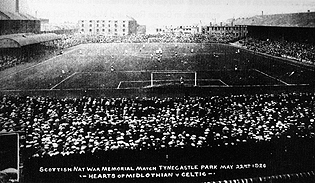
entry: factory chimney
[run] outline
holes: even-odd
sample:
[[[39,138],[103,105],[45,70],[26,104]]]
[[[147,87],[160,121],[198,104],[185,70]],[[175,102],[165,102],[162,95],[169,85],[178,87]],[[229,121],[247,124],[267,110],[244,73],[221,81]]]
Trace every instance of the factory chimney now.
[[[19,13],[20,9],[19,11],[20,6],[19,8],[20,4],[19,6],[19,0],[16,0],[16,12]]]

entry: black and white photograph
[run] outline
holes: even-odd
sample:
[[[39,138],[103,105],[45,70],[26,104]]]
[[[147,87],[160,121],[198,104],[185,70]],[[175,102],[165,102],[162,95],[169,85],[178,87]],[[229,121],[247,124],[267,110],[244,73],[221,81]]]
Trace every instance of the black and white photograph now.
[[[315,0],[0,0],[0,183],[315,183]]]

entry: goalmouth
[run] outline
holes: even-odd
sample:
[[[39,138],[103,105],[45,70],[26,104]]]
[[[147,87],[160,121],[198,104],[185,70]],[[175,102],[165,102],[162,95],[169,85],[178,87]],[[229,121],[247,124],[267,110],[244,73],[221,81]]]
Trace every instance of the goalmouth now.
[[[209,77],[209,74],[205,75],[201,78],[197,78],[201,75],[196,71],[191,71],[169,70],[163,70],[159,71],[155,70],[153,71],[148,71],[133,80],[124,80],[120,81],[116,89],[137,89],[142,88],[171,87],[203,87],[201,88],[210,87],[227,87],[229,86],[220,79],[214,78]]]
[[[150,85],[150,87],[165,85],[182,85],[197,86],[197,72],[189,71],[154,71],[156,72],[151,72]]]

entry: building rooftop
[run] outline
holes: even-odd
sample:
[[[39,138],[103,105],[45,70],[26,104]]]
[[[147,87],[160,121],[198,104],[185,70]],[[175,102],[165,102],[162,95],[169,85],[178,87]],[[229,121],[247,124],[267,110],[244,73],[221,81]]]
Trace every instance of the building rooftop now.
[[[4,11],[0,11],[0,16],[5,17],[2,19],[7,20],[37,20],[36,18],[30,15],[23,13],[14,12]]]
[[[80,19],[83,20],[125,20],[136,21],[135,19],[129,16],[125,16],[127,15],[123,16],[96,16],[88,18]]]
[[[281,14],[263,15],[259,15],[251,17],[245,18],[239,18],[232,20],[234,24],[243,25],[247,25],[268,26],[276,26],[297,27],[315,27],[315,12],[303,12],[301,13],[297,13]]]

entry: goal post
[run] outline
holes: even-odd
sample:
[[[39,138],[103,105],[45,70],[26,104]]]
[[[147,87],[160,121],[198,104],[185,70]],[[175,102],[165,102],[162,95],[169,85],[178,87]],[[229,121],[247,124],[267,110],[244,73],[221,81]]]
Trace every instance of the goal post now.
[[[155,72],[151,72],[151,80],[150,78],[151,83],[151,87],[161,85],[176,85],[181,84],[186,85],[197,86],[197,72],[192,71],[188,72],[190,71],[157,71]]]

